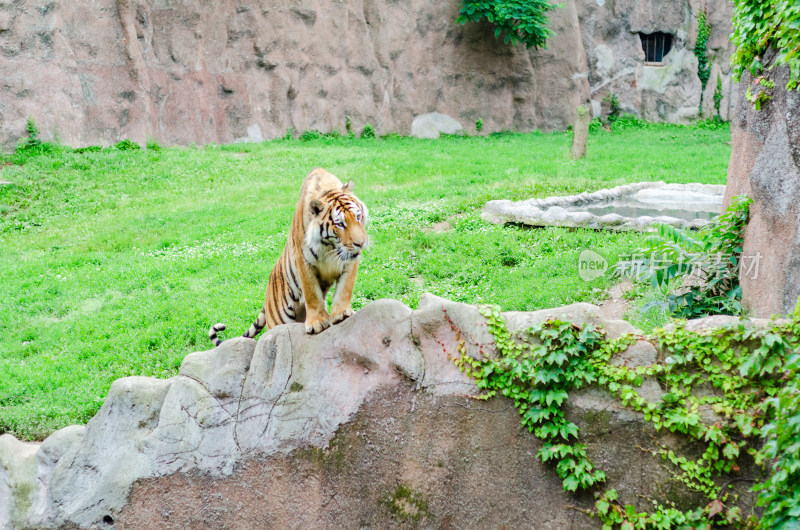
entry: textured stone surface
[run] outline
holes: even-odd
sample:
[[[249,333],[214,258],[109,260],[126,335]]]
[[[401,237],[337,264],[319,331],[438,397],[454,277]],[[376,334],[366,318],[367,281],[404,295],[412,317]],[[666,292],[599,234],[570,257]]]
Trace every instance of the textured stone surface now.
[[[566,129],[574,120],[575,108],[591,99],[593,111],[602,106],[604,95],[618,93],[623,109],[654,120],[686,121],[699,102],[699,83],[691,54],[699,2],[678,0],[564,2],[550,14],[553,33],[546,50],[532,51],[499,43],[488,23],[456,25],[458,2],[367,0],[281,2],[277,0],[227,0],[211,3],[146,0],[99,0],[95,2],[53,2],[49,0],[15,0],[0,3],[0,149],[11,149],[23,134],[26,118],[33,116],[47,141],[56,138],[69,145],[108,144],[128,137],[143,144],[149,137],[165,144],[253,141],[283,136],[288,128],[345,132],[345,117],[349,116],[356,131],[371,123],[378,133],[409,133],[413,116],[435,111],[453,116],[472,133],[477,119],[482,119],[485,133],[499,130]],[[706,92],[705,115],[709,112],[717,71],[723,78],[723,118],[734,88],[730,81],[730,3],[725,0],[705,2],[711,20],[712,79]],[[645,66],[637,32],[658,29],[676,34],[676,43],[665,68]]]
[[[568,496],[552,468],[536,459],[541,444],[521,426],[512,402],[499,397],[485,402],[472,399],[478,388],[451,362],[462,340],[468,356],[495,355],[494,343],[477,308],[424,294],[416,311],[390,299],[374,302],[343,323],[309,337],[301,324],[280,326],[264,334],[258,342],[244,338],[231,339],[213,350],[187,355],[177,376],[167,380],[131,377],[115,381],[101,410],[87,425],[64,428],[41,443],[23,443],[8,435],[0,436],[0,527],[116,527],[121,528],[254,527],[299,528],[386,527],[406,522],[396,511],[398,486],[408,488],[426,503],[419,522],[422,527],[522,527],[535,516],[539,528],[584,527],[591,522],[567,505],[590,507],[591,495]],[[696,501],[679,488],[667,464],[636,447],[650,447],[654,434],[639,417],[598,389],[589,388],[570,395],[566,414],[579,425],[591,457],[608,474],[609,486],[618,488],[623,501],[641,503],[641,498],[663,492],[681,505]],[[626,321],[605,319],[596,305],[576,304],[542,311],[503,313],[510,330],[519,330],[551,318],[604,325],[611,338],[636,331]],[[640,341],[617,360],[630,366],[655,362],[652,345]],[[650,400],[662,395],[657,381],[646,381],[640,392]],[[679,450],[683,444],[669,435],[660,441]]]
[[[419,138],[430,139],[434,139],[439,138],[441,134],[460,135],[464,134],[463,128],[459,122],[450,116],[443,114],[434,112],[421,115],[414,118],[411,127],[411,136]]]
[[[732,3],[727,1],[673,0],[593,0],[579,3],[579,15],[583,44],[587,54],[593,113],[597,115],[600,108],[608,113],[608,105],[602,99],[612,93],[618,96],[622,112],[630,112],[649,120],[685,123],[697,118],[700,101],[701,84],[697,74],[697,60],[693,54],[697,33],[697,14],[705,8],[710,26],[708,53],[711,65],[711,77],[704,93],[702,115],[708,117],[714,115],[713,98],[718,73],[722,82],[723,97],[720,112],[723,119],[730,119],[735,104],[736,86],[732,81],[729,59],[733,49],[728,36],[732,30]],[[663,66],[645,65],[639,32],[650,34],[657,31],[671,34],[673,38],[672,50],[666,55]]]
[[[744,241],[741,280],[744,305],[756,316],[767,317],[773,314],[785,314],[793,311],[800,295],[800,92],[785,90],[789,69],[779,68],[774,77],[775,87],[772,92],[772,98],[757,112],[745,98],[743,89],[739,99],[736,117],[732,123],[732,153],[729,166],[726,205],[734,195],[746,194],[753,199]],[[742,78],[742,86],[746,87],[752,80],[747,72]]]
[[[305,0],[289,3],[272,0],[221,1],[212,3],[145,0],[54,3],[48,0],[0,2],[0,16],[8,20],[9,30],[0,31],[0,145],[9,149],[24,132],[25,119],[33,115],[46,140],[57,136],[67,144],[111,143],[127,137],[143,143],[149,136],[167,144],[225,142],[280,137],[290,128],[345,131],[345,116],[349,116],[356,131],[371,123],[379,134],[394,132],[409,134],[413,116],[438,110],[470,126],[480,117],[487,132],[502,129],[565,129],[571,122],[575,106],[588,97],[585,57],[579,35],[574,0],[552,13],[552,26],[557,36],[546,50],[536,52],[499,43],[488,24],[455,25],[457,2],[364,0],[333,2]]]

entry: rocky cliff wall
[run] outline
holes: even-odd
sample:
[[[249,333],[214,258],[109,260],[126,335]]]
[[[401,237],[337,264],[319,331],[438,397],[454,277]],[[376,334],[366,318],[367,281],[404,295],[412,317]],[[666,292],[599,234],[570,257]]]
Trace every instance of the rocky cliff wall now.
[[[632,113],[647,120],[686,123],[701,117],[709,117],[716,114],[713,98],[718,74],[722,83],[721,119],[730,120],[735,103],[736,86],[731,77],[730,57],[733,49],[729,36],[732,31],[733,3],[726,0],[699,1],[649,0],[591,0],[579,3],[579,17],[583,44],[587,54],[591,98],[595,113],[608,110],[608,103],[602,100],[611,94],[617,95],[622,111]],[[698,13],[705,9],[710,30],[707,51],[711,66],[710,79],[703,94],[702,113],[698,111],[702,86],[697,73],[698,61],[694,54],[698,28]],[[663,65],[646,64],[639,33],[650,34],[660,32],[672,35],[672,50],[664,57]]]
[[[173,2],[157,0],[100,0],[92,3],[43,0],[0,2],[0,143],[8,147],[23,133],[26,118],[33,115],[42,130],[69,144],[108,143],[127,137],[143,142],[148,136],[168,144],[223,142],[280,137],[290,128],[345,131],[345,116],[349,116],[357,132],[369,122],[381,133],[408,133],[414,115],[436,110],[454,116],[470,128],[481,117],[487,130],[564,129],[571,121],[575,106],[588,97],[584,52],[580,41],[575,3],[570,0],[552,14],[552,26],[558,36],[544,52],[527,52],[524,47],[508,47],[497,41],[486,24],[455,25],[459,2],[363,0],[345,0],[340,2],[257,0],[209,2]]]
[[[576,106],[593,98],[597,107],[608,92],[618,93],[624,110],[655,120],[686,121],[695,117],[700,87],[690,49],[698,6],[679,0],[634,2],[626,0],[566,1],[551,13],[552,36],[545,51],[506,46],[495,39],[488,24],[455,25],[459,1],[323,0],[226,0],[217,2],[149,0],[98,0],[90,3],[49,0],[1,0],[0,5],[0,148],[11,149],[24,132],[25,119],[33,117],[47,138],[73,145],[108,144],[128,137],[142,143],[150,138],[166,144],[252,141],[283,136],[289,128],[345,132],[345,117],[350,117],[357,133],[368,122],[380,133],[409,133],[413,116],[435,110],[458,118],[470,133],[479,117],[487,130],[565,129],[573,120]],[[713,85],[719,68],[724,75],[726,95],[730,93],[727,59],[729,53],[730,7],[728,0],[711,0],[707,6],[712,23]],[[663,67],[646,67],[637,32],[656,28],[676,34],[676,45]]]
[[[766,317],[776,313],[785,314],[794,310],[800,296],[800,92],[785,90],[788,79],[788,67],[777,68],[772,78],[775,84],[770,97],[758,111],[746,100],[743,89],[739,96],[736,117],[732,123],[732,150],[725,201],[727,206],[733,196],[744,194],[751,198],[750,217],[745,234],[740,275],[743,303],[754,315]],[[742,87],[748,86],[752,80],[749,72],[742,75]]]

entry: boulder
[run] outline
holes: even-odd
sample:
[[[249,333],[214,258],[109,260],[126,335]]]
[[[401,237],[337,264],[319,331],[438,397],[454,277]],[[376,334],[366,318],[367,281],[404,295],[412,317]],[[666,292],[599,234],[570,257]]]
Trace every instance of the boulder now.
[[[166,380],[130,376],[114,383],[100,411],[87,425],[62,428],[40,444],[21,442],[9,435],[0,436],[0,527],[188,528],[211,527],[338,528],[408,526],[428,528],[501,527],[565,528],[590,526],[593,522],[578,510],[592,507],[592,496],[567,494],[554,470],[536,457],[542,444],[522,426],[512,402],[499,397],[486,401],[471,399],[479,393],[473,381],[459,371],[452,360],[460,351],[469,356],[496,355],[493,339],[478,308],[424,294],[416,311],[390,299],[371,303],[344,322],[314,336],[307,335],[302,324],[278,326],[258,339],[234,338],[213,349],[187,355],[177,376]],[[590,457],[607,473],[609,486],[617,488],[623,501],[649,507],[642,499],[664,492],[681,507],[699,501],[681,488],[668,464],[640,448],[653,446],[653,436],[669,447],[676,443],[674,436],[655,433],[640,417],[599,389],[591,388],[572,393],[565,412],[579,426]],[[636,331],[628,322],[605,319],[596,305],[575,304],[544,311],[503,313],[509,330],[521,330],[551,318],[604,325],[611,338]],[[653,346],[639,341],[617,361],[634,366],[655,361]],[[649,399],[658,399],[662,391],[656,381],[645,381],[641,391]]]
[[[441,134],[458,135],[463,135],[464,131],[460,123],[455,119],[447,115],[436,112],[416,116],[412,122],[410,135],[417,138],[428,139],[435,139],[439,138]]]
[[[735,118],[732,123],[732,153],[729,166],[725,202],[726,207],[733,196],[745,194],[753,199],[744,240],[740,275],[743,303],[755,316],[768,317],[773,314],[787,314],[794,309],[800,296],[800,92],[785,90],[788,77],[788,67],[775,69],[772,77],[775,84],[771,97],[757,112],[741,90]],[[746,71],[742,77],[742,87],[747,87],[753,79]]]

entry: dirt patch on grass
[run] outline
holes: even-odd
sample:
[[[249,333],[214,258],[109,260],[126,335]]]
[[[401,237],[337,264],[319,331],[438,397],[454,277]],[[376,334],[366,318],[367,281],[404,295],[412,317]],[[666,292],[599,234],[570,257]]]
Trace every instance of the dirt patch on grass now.
[[[633,284],[628,279],[622,282],[613,286],[609,290],[609,297],[604,301],[599,306],[603,316],[609,319],[623,319],[623,315],[627,312],[630,306],[630,301],[624,298],[623,294],[633,288]]]

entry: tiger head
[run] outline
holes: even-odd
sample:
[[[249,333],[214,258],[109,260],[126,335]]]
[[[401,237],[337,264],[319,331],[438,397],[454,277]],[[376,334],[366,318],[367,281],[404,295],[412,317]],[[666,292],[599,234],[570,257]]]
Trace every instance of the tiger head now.
[[[326,249],[329,254],[336,256],[343,262],[359,259],[361,253],[368,245],[369,241],[366,232],[366,226],[368,211],[366,207],[353,193],[353,181],[351,180],[340,188],[324,192],[320,198],[312,200],[309,205],[315,221],[306,229],[306,242],[311,247],[322,247],[323,255]]]

